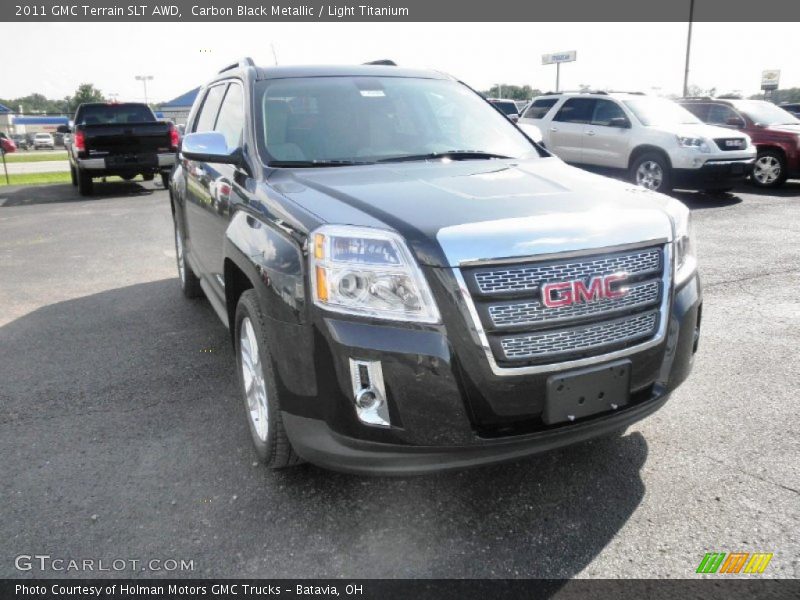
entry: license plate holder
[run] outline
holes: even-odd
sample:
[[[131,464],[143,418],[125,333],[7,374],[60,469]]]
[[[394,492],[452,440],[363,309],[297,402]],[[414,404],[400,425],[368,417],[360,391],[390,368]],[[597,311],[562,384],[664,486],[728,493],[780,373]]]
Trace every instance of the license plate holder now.
[[[607,363],[599,367],[592,367],[551,375],[547,380],[547,396],[542,417],[545,424],[549,425],[572,421],[591,415],[620,409],[629,403],[630,393],[631,363],[628,359],[611,363]]]

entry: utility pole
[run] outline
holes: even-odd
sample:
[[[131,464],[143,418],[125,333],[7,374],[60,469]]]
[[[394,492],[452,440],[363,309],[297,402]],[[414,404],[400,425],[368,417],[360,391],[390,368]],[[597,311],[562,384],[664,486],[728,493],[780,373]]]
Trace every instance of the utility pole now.
[[[147,81],[155,79],[152,75],[136,75],[135,78],[138,81],[142,81],[144,88],[144,94],[145,104],[148,104],[147,89]]]
[[[690,62],[690,57],[692,32],[694,5],[695,0],[690,0],[690,6],[686,53],[685,68],[683,92],[684,97],[688,97],[688,82]]]

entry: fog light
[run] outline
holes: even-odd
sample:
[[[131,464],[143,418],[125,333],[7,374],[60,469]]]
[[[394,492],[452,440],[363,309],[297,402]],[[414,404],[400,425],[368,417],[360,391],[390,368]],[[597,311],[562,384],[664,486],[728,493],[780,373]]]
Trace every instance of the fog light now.
[[[390,421],[381,364],[379,361],[369,361],[350,359],[351,380],[352,382],[354,406],[357,416],[362,423],[373,426],[390,427]]]

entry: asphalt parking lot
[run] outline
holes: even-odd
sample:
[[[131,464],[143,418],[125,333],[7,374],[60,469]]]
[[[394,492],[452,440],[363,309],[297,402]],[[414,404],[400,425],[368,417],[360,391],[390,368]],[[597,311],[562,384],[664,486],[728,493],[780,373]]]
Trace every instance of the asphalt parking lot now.
[[[40,553],[62,558],[193,559],[192,576],[290,577],[692,577],[705,552],[774,552],[767,574],[773,577],[800,577],[800,435],[797,424],[800,362],[800,182],[792,182],[772,196],[745,187],[724,198],[679,194],[693,209],[697,245],[705,287],[702,337],[694,374],[662,410],[616,439],[603,439],[512,464],[448,474],[402,479],[360,478],[307,467],[271,473],[256,465],[235,383],[234,360],[226,332],[206,301],[187,301],[181,295],[176,274],[170,212],[166,192],[154,183],[96,183],[96,197],[81,199],[70,185],[0,188],[0,481],[0,577],[62,575],[14,569],[14,556]]]

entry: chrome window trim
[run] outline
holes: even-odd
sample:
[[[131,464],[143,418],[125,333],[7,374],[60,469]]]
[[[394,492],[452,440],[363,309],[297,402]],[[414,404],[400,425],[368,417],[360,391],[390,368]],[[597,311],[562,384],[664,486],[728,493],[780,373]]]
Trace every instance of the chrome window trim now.
[[[458,285],[460,295],[472,320],[472,328],[478,339],[493,373],[498,376],[516,376],[560,371],[592,365],[628,356],[659,345],[666,338],[669,310],[673,291],[671,287],[675,266],[673,260],[673,242],[666,243],[662,242],[664,255],[662,279],[662,297],[659,309],[660,318],[658,329],[654,337],[640,344],[612,352],[590,357],[568,361],[516,367],[501,367],[495,359],[486,332],[482,325],[478,312],[461,271],[461,266],[471,267],[497,263],[491,260],[478,263],[472,261],[450,269]],[[570,257],[575,256],[589,256],[627,249],[643,248],[643,244],[634,244],[629,246],[593,249],[587,250],[580,254],[570,253]],[[537,261],[555,259],[559,256],[551,255],[537,257]],[[528,259],[517,259],[521,262]]]

